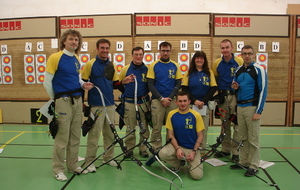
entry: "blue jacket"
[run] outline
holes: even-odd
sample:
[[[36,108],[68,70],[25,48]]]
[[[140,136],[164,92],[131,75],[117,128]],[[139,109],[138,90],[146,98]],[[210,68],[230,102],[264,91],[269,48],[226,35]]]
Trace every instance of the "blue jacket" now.
[[[256,113],[260,114],[263,110],[267,95],[267,92],[268,80],[266,72],[263,68],[256,63],[252,62],[249,66],[245,67],[245,66],[238,67],[235,74],[234,81],[236,81],[239,85],[239,87],[237,91],[237,102],[238,106],[242,107],[253,106],[257,106],[257,108]]]

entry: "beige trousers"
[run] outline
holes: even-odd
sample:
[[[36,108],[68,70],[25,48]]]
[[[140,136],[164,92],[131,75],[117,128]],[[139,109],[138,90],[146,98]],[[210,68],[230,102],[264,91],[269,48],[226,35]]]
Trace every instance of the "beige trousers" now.
[[[55,101],[55,110],[58,115],[57,118],[59,128],[56,136],[54,140],[52,160],[52,169],[54,174],[60,173],[65,171],[64,161],[66,158],[66,165],[68,170],[72,171],[78,167],[79,167],[78,162],[78,154],[80,141],[82,120],[82,98],[74,99],[74,104],[72,105],[71,98],[60,98]]]
[[[160,159],[165,161],[173,167],[177,169],[178,168],[180,167],[181,160],[180,160],[177,158],[175,150],[172,144],[168,144],[159,151],[159,157]],[[201,179],[203,176],[203,164],[200,164],[201,155],[200,157],[200,151],[197,151],[195,158],[193,161],[187,162],[190,176],[194,179],[197,180]],[[179,148],[182,149],[185,155],[187,155],[192,152],[192,150],[181,147]]]
[[[162,137],[161,133],[162,127],[165,123],[165,121],[169,112],[177,108],[177,106],[175,102],[175,99],[173,99],[170,106],[168,107],[163,107],[158,99],[153,99],[151,103],[151,111],[152,117],[153,127],[150,140],[154,149],[159,149],[162,145]]]
[[[95,123],[91,129],[88,133],[87,140],[87,146],[86,155],[85,160],[86,158],[86,163],[88,164],[96,158],[97,151],[99,146],[98,147],[98,143],[100,136],[101,131],[102,133],[103,139],[104,151],[112,144],[114,140],[114,136],[112,132],[108,121],[106,117],[105,111],[103,106],[95,106],[91,108],[92,113],[96,114],[96,112],[100,113],[100,114]],[[110,120],[114,125],[115,113],[114,105],[110,106],[106,106],[106,110]],[[113,158],[114,154],[114,146],[112,146],[103,156],[103,161],[107,161]]]
[[[124,117],[127,128],[126,129],[126,135],[128,135],[131,131],[136,129],[139,133],[140,131],[140,129],[135,126],[137,126],[136,111],[135,104],[131,103],[125,102],[125,110]],[[138,104],[138,108],[140,115],[141,120],[143,125],[142,125],[145,130],[145,133],[139,135],[139,142],[145,141],[143,140],[149,138],[149,129],[148,124],[145,119],[145,116],[143,110],[146,112],[147,110],[147,107],[149,108],[150,108],[150,102],[146,102],[139,105]],[[126,137],[125,142],[127,149],[130,149],[136,145],[136,133],[134,132],[128,136]],[[140,151],[146,151],[147,149],[146,145],[140,145],[139,148]],[[146,106],[145,104],[147,104],[147,106],[146,108]],[[140,108],[141,106],[142,108],[142,109]]]

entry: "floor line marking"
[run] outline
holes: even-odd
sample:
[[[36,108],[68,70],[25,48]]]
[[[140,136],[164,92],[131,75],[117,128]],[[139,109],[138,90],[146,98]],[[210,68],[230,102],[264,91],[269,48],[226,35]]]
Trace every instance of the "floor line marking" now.
[[[4,147],[17,138],[25,133],[24,131],[14,137],[10,139],[10,140],[5,143],[3,143],[5,144],[1,146],[0,149],[4,149]]]

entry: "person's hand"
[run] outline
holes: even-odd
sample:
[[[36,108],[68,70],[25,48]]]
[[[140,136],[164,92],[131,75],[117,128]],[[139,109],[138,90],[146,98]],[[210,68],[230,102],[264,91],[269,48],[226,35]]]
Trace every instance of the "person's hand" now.
[[[168,97],[164,98],[161,100],[161,102],[162,106],[165,107],[169,107],[171,103],[172,99]]]
[[[135,81],[134,78],[137,77],[133,74],[131,74],[127,76],[121,81],[122,83],[123,84],[127,84]]]
[[[202,109],[204,105],[204,102],[197,100],[194,102],[194,105],[198,107],[200,109]]]
[[[187,155],[186,160],[189,161],[189,162],[194,160],[196,154],[197,153],[193,151]]]
[[[90,82],[86,82],[83,84],[83,88],[87,90],[89,90],[93,88],[94,84]]]
[[[184,153],[180,148],[176,150],[176,155],[179,160],[183,160],[185,155],[184,154]]]
[[[231,85],[231,88],[235,90],[237,90],[239,88],[239,84],[235,81],[233,81]]]
[[[252,118],[252,120],[260,120],[261,114],[255,113]]]

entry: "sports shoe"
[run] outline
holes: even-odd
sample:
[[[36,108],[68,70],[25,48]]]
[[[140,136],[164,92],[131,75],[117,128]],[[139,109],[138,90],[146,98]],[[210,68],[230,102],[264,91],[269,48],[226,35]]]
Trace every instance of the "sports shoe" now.
[[[247,169],[250,167],[243,166],[239,164],[233,164],[235,165],[230,165],[230,169],[236,170],[237,169],[245,169],[243,168]]]
[[[139,152],[140,156],[142,156],[144,158],[148,158],[149,157],[149,153],[148,155],[147,151],[141,151]]]
[[[88,172],[91,173],[95,173],[96,172],[96,168],[95,168],[94,164],[91,164],[87,169]]]
[[[64,173],[60,172],[62,173],[55,174],[54,177],[59,181],[66,181],[67,179],[67,178]]]
[[[117,167],[118,165],[116,161],[114,160],[112,160],[107,163],[105,164],[107,164],[113,167]],[[105,163],[105,162],[104,160],[103,163]]]
[[[232,155],[231,161],[235,163],[239,161],[239,155]]]
[[[80,167],[78,167],[72,171],[68,171],[71,172],[73,172],[77,174],[86,174],[89,172],[86,170],[84,170]]]
[[[247,177],[251,177],[256,175],[256,174],[260,171],[252,168],[248,168],[244,175]]]
[[[185,165],[186,161],[185,163],[185,160],[181,160],[180,164],[178,168],[172,167],[170,168],[173,172],[178,173],[180,171],[181,167]]]
[[[220,151],[214,154],[215,159],[216,158],[220,158],[226,156],[230,156],[231,154],[226,152]]]

